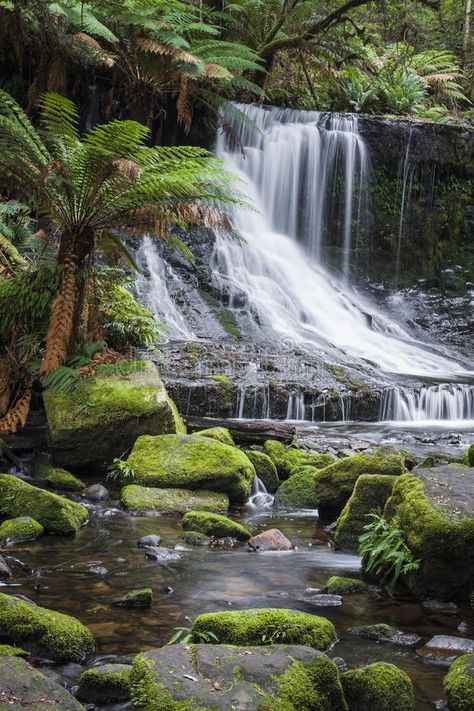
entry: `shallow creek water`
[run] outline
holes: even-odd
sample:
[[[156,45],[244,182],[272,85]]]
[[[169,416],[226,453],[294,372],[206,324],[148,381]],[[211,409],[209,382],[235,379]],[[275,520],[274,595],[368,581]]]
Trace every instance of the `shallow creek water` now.
[[[305,588],[322,586],[330,575],[337,574],[359,577],[361,560],[356,556],[334,551],[324,527],[327,523],[319,520],[316,511],[301,511],[297,513],[273,512],[259,515],[244,508],[234,511],[234,517],[247,523],[253,533],[276,526],[295,543],[296,551],[275,553],[254,553],[244,544],[230,550],[212,549],[205,547],[183,547],[179,561],[163,565],[145,558],[145,551],[137,546],[139,537],[151,533],[162,535],[162,545],[172,548],[182,544],[179,516],[133,517],[119,510],[117,501],[91,507],[90,524],[72,538],[46,537],[30,545],[30,552],[20,557],[34,569],[33,576],[17,579],[7,586],[10,593],[26,595],[40,605],[74,615],[91,628],[98,642],[97,659],[108,660],[165,644],[177,625],[186,625],[185,615],[193,617],[202,612],[267,606],[286,607],[326,616],[335,624],[340,640],[331,652],[331,656],[341,656],[352,666],[377,660],[391,661],[406,670],[415,683],[418,709],[422,711],[432,708],[431,701],[442,697],[442,680],[447,668],[424,663],[417,658],[413,649],[365,641],[348,633],[350,626],[381,622],[391,624],[406,632],[418,632],[426,642],[433,634],[462,634],[456,630],[460,622],[465,621],[470,627],[464,636],[473,636],[474,616],[468,607],[457,617],[429,617],[414,599],[377,599],[367,593],[347,596],[342,606],[317,608],[299,599]],[[127,610],[111,606],[113,601],[132,589],[150,586],[154,592],[154,602],[151,610]],[[82,670],[77,664],[58,669],[72,684]]]

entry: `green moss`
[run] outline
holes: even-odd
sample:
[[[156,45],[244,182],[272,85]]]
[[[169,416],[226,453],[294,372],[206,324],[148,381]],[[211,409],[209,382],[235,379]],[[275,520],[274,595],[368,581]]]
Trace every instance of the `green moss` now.
[[[28,652],[20,648],[5,644],[0,644],[0,656],[5,656],[24,657],[28,656]]]
[[[143,654],[139,654],[134,660],[132,671],[129,678],[130,684],[130,695],[133,711],[191,711],[195,707],[192,700],[184,701],[174,701],[170,693],[165,686],[156,682],[153,675],[153,662],[145,657]]]
[[[361,475],[387,475],[396,476],[402,474],[405,470],[403,457],[396,452],[385,453],[378,451],[371,455],[361,454],[341,459],[319,471],[316,477],[315,486],[316,496],[320,510],[333,513],[341,511],[350,497],[357,481]]]
[[[208,437],[216,440],[224,444],[231,446],[235,446],[235,444],[230,433],[228,429],[223,427],[213,427],[201,430],[197,433],[201,436]]]
[[[197,531],[184,531],[182,538],[186,544],[199,546],[208,545],[209,541],[209,537],[202,533]]]
[[[415,711],[415,701],[412,683],[408,675],[394,665],[383,662],[376,662],[342,674],[341,679],[344,692],[350,711],[368,711],[372,709],[379,711]]]
[[[227,512],[229,505],[229,500],[226,494],[203,490],[194,491],[183,489],[162,489],[143,487],[136,485],[128,485],[121,490],[121,503],[125,509],[134,513],[141,513],[149,511],[154,511],[164,513],[176,513],[183,514],[191,510],[211,511],[216,513]]]
[[[210,536],[211,535],[218,537],[232,537],[244,541],[249,539],[251,534],[245,527],[240,524],[233,521],[227,517],[218,514],[196,511],[192,511],[185,514],[182,521],[183,529],[190,531],[197,531]]]
[[[274,493],[277,489],[280,483],[275,465],[269,456],[265,453],[252,450],[245,450],[245,453],[255,468],[256,474],[263,483],[269,493]]]
[[[373,510],[383,508],[392,491],[396,477],[372,474],[360,476],[357,480],[353,491],[338,519],[335,537],[335,544],[341,548],[352,550],[358,549],[360,535],[364,532],[363,527],[369,523],[367,516]]]
[[[218,412],[225,411],[230,415],[234,408],[234,405],[237,388],[225,375],[210,375],[212,381],[216,383],[218,387],[217,398],[217,402],[216,404]]]
[[[281,484],[276,493],[275,498],[275,505],[284,508],[293,508],[298,509],[305,508],[316,509],[318,504],[315,493],[315,481],[317,470],[310,466],[309,470],[301,471],[292,475],[292,476]]]
[[[449,706],[449,711],[472,711],[474,708],[474,654],[470,653],[462,656],[455,660],[451,666],[449,671],[445,678],[443,683],[445,695]]]
[[[153,592],[151,588],[144,588],[142,589],[132,590],[122,598],[113,603],[115,606],[129,608],[138,608],[143,609],[151,607],[153,600]]]
[[[230,611],[204,614],[197,617],[193,624],[192,631],[194,638],[199,639],[199,634],[205,632],[213,632],[221,644],[244,645],[262,645],[264,639],[274,639],[278,636],[277,641],[280,645],[284,643],[306,645],[322,651],[328,649],[336,640],[336,632],[332,623],[325,618],[301,612],[284,609],[263,608],[240,611]]]
[[[321,469],[334,462],[334,457],[329,454],[321,454],[312,452],[308,452],[292,447],[286,447],[282,444],[274,440],[267,440],[264,444],[264,451],[272,460],[276,466],[279,477],[283,479],[287,478],[304,466],[310,466],[317,469]]]
[[[364,592],[367,587],[365,583],[359,579],[347,578],[336,576],[331,576],[327,581],[323,589],[325,593],[340,595],[345,595],[347,594]]]
[[[79,479],[65,470],[60,468],[55,468],[46,476],[46,481],[53,489],[65,491],[82,491],[85,487],[84,483]]]
[[[233,338],[237,340],[241,338],[241,336],[234,313],[230,310],[225,308],[220,308],[218,312],[218,318],[221,325],[228,334]]]
[[[336,665],[325,656],[315,658],[309,663],[294,662],[281,676],[275,678],[279,692],[266,699],[261,708],[265,711],[347,711],[348,707],[344,699],[341,683]]]
[[[384,515],[391,525],[402,530],[404,540],[414,557],[421,561],[418,570],[404,577],[411,591],[418,597],[442,600],[465,599],[473,588],[472,575],[474,568],[474,519],[467,517],[450,517],[440,508],[435,507],[426,495],[423,481],[420,477],[406,473],[395,481],[392,493],[385,506]]]
[[[43,526],[33,519],[29,517],[17,517],[19,518],[9,519],[3,522],[0,526],[0,541],[9,542],[18,542],[34,540],[45,533]]]
[[[38,647],[41,655],[58,662],[82,662],[94,653],[95,643],[94,638],[90,631],[80,622],[73,617],[41,607],[13,596],[0,593],[0,627],[2,636],[15,643],[20,643],[25,647],[32,647],[35,651]]]
[[[68,500],[56,494],[42,490],[10,475],[0,474],[0,513],[6,516],[16,517],[21,516],[31,516],[43,526],[46,531],[58,534],[67,534],[76,532],[79,528],[87,522],[89,515],[87,509],[82,505]]]
[[[464,464],[470,467],[474,467],[474,443],[470,445],[470,446],[466,452],[464,452],[462,460],[463,464]]]
[[[80,675],[77,697],[82,700],[97,703],[105,703],[125,700],[130,697],[130,681],[131,667],[125,668],[121,671],[115,671],[114,669],[125,665],[108,664],[98,669],[94,668],[88,669]]]
[[[231,502],[244,503],[250,495],[252,482],[255,475],[255,469],[245,454],[238,449],[227,445],[210,438],[197,435],[170,435],[138,437],[128,461],[135,473],[134,481],[139,484],[170,488],[181,487],[191,489],[208,489],[229,494]]]

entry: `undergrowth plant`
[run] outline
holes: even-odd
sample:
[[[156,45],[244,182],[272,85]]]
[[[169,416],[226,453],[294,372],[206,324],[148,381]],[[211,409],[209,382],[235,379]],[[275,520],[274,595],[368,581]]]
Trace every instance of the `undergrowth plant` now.
[[[185,618],[188,622],[190,626],[179,626],[174,628],[175,632],[167,643],[169,645],[177,643],[181,644],[198,643],[220,643],[217,637],[212,631],[204,631],[192,632],[192,627],[193,621],[189,616],[185,616]]]

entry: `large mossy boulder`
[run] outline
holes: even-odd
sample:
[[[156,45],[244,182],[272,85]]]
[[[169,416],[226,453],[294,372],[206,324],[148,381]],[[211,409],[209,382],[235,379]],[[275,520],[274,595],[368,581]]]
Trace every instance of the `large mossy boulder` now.
[[[256,472],[249,459],[241,450],[210,438],[197,435],[169,434],[155,437],[146,435],[138,438],[128,459],[128,463],[134,471],[133,483],[164,488],[203,489],[226,493],[231,502],[244,503],[250,495],[252,482]]]
[[[73,697],[71,693],[60,684],[35,669],[24,660],[17,657],[0,657],[0,709],[12,711],[46,711],[51,708],[63,711],[84,711],[84,707]]]
[[[155,367],[151,362],[134,361],[130,363],[99,366],[96,376],[81,379],[71,393],[48,389],[43,396],[49,428],[50,447],[56,463],[62,466],[78,467],[93,464],[98,465],[111,462],[115,458],[130,450],[138,436],[145,434],[159,434],[185,432],[184,426],[171,399],[170,399]]]
[[[48,659],[58,662],[82,662],[93,654],[95,647],[95,641],[91,632],[76,618],[38,606],[31,601],[0,593],[0,638],[5,639]]]
[[[16,517],[29,516],[42,525],[46,531],[56,534],[69,534],[74,533],[87,522],[89,515],[86,507],[53,493],[38,488],[13,476],[5,474],[0,474],[0,516],[7,517]]]
[[[245,450],[245,453],[254,466],[257,476],[263,483],[269,493],[275,493],[280,483],[276,467],[271,458],[266,454],[262,452],[251,450]]]
[[[326,467],[318,472],[315,481],[315,492],[320,512],[333,514],[341,512],[351,495],[359,477],[363,475],[380,475],[397,476],[402,474],[405,470],[405,465],[403,456],[397,452],[391,451],[386,452],[379,450],[372,455],[361,454],[341,459]]]
[[[307,467],[304,471],[300,471],[292,475],[286,480],[282,482],[275,495],[274,503],[276,507],[290,509],[316,509],[318,505],[316,497],[316,489],[315,485],[317,470],[311,467]]]
[[[335,544],[340,548],[357,551],[359,543],[359,538],[363,533],[364,526],[371,522],[367,517],[374,510],[383,509],[387,500],[391,494],[396,477],[385,475],[362,475],[357,480],[353,491],[338,519],[335,537]]]
[[[249,645],[259,645],[266,640],[272,639],[280,644],[299,644],[312,647],[321,651],[327,650],[337,639],[336,631],[333,624],[327,619],[306,613],[285,609],[267,608],[238,611],[229,611],[210,613],[199,615],[195,620],[192,627],[193,640],[198,641],[202,633],[212,632],[221,644]]]
[[[130,680],[132,708],[146,710],[165,709],[180,711],[186,709],[214,710],[243,709],[265,711],[347,711],[336,665],[323,654],[307,646],[295,645],[283,645],[238,647],[221,645],[196,644],[192,645],[174,645],[148,651],[135,658]]]
[[[295,447],[287,447],[280,442],[273,440],[267,440],[264,444],[264,453],[272,459],[277,469],[278,474],[281,479],[285,479],[292,475],[295,470],[304,466],[310,466],[317,469],[321,469],[334,462],[334,458],[331,454],[311,452],[301,450]]]
[[[472,711],[474,708],[474,654],[465,654],[457,659],[453,662],[448,673],[443,681],[444,691],[449,707],[449,711]]]
[[[407,674],[393,664],[382,662],[376,662],[342,674],[341,679],[345,697],[350,711],[415,711],[415,700],[412,682]]]
[[[192,511],[185,514],[182,521],[183,528],[188,531],[193,531],[202,533],[208,536],[213,536],[220,538],[231,537],[241,541],[245,541],[249,539],[251,535],[247,528],[227,517],[217,514],[201,511]]]
[[[384,516],[392,526],[401,530],[406,544],[416,560],[421,560],[418,570],[406,576],[407,585],[417,597],[440,600],[467,599],[474,586],[474,468],[447,466],[417,470],[415,474],[405,474],[395,481],[392,493],[385,506]]]
[[[12,519],[8,519],[0,525],[0,541],[6,543],[15,543],[34,540],[43,535],[44,529],[42,525],[27,515],[26,517],[19,517]]]
[[[121,503],[125,509],[133,513],[145,513],[150,511],[161,513],[173,513],[184,514],[190,510],[205,511],[217,513],[226,513],[229,507],[229,499],[226,494],[203,490],[192,491],[185,489],[162,489],[132,485],[128,485],[121,490]]]

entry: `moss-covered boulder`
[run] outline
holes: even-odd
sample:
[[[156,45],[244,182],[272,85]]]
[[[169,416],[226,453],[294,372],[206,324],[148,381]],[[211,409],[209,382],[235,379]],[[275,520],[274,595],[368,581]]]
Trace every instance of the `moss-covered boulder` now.
[[[195,531],[200,532],[208,536],[214,536],[218,538],[231,537],[243,541],[248,540],[252,534],[242,525],[225,516],[201,511],[192,511],[185,514],[182,521],[183,529],[190,531]]]
[[[203,489],[227,493],[231,502],[244,503],[250,495],[252,482],[255,475],[255,469],[246,455],[240,450],[207,437],[196,435],[169,434],[160,436],[143,436],[138,438],[128,459],[128,463],[134,471],[133,483],[164,488]]]
[[[325,618],[301,612],[285,609],[264,608],[239,611],[229,611],[203,614],[198,616],[193,623],[192,630],[193,640],[198,642],[201,633],[212,632],[221,644],[244,645],[248,644],[255,645],[262,644],[265,640],[272,639],[278,643],[299,644],[312,647],[321,651],[327,650],[337,639],[336,631],[332,623]]]
[[[161,489],[131,485],[123,487],[121,494],[121,502],[124,508],[133,513],[142,513],[150,511],[164,513],[174,513],[183,514],[191,510],[195,510],[215,512],[227,512],[229,505],[229,497],[225,494],[202,490],[193,491],[185,489]]]
[[[357,480],[353,491],[338,519],[335,537],[335,544],[340,548],[351,550],[358,550],[359,538],[363,533],[363,527],[369,523],[367,515],[377,509],[382,510],[392,491],[396,477],[384,475],[362,475]]]
[[[77,696],[80,700],[96,704],[106,704],[115,703],[128,700],[130,697],[130,681],[131,665],[109,663],[88,669],[80,676]]]
[[[378,711],[415,711],[415,703],[413,685],[408,675],[393,664],[382,662],[376,662],[342,674],[341,679],[345,697],[350,711],[367,711],[371,710]]]
[[[347,711],[336,665],[322,653],[305,646],[295,645],[247,646],[243,648],[221,645],[196,644],[192,645],[172,645],[159,649],[149,650],[135,658],[130,680],[131,688],[132,708],[153,711],[160,709],[179,711],[194,709],[202,711],[227,711],[231,709],[258,709],[262,711]]]
[[[46,711],[50,709],[55,709],[62,711],[84,711],[84,707],[73,697],[71,693],[60,684],[35,669],[23,659],[16,657],[0,657],[0,708],[4,711],[25,711]]]
[[[118,607],[144,609],[150,608],[153,601],[153,592],[151,588],[143,588],[130,591],[123,597],[113,602],[113,605]]]
[[[5,520],[0,526],[0,541],[7,543],[13,543],[34,540],[44,534],[44,529],[42,525],[29,516],[28,516]]]
[[[49,659],[59,662],[82,662],[93,654],[95,646],[94,638],[91,632],[76,618],[38,606],[32,602],[9,595],[0,593],[0,637],[10,641]]]
[[[449,707],[449,711],[472,711],[474,708],[474,654],[465,654],[454,661],[450,669],[443,682],[444,691]]]
[[[76,532],[83,525],[87,522],[89,515],[87,509],[82,505],[64,498],[54,493],[40,489],[11,475],[0,474],[0,515],[7,517],[13,517],[30,516],[43,526],[46,531],[57,534],[68,534]]]
[[[348,594],[364,592],[367,588],[366,583],[359,579],[341,577],[337,576],[331,576],[324,585],[323,590],[324,593],[343,596]]]
[[[200,436],[208,437],[227,445],[231,446],[235,446],[234,441],[228,429],[224,427],[213,427],[201,430],[197,433]]]
[[[415,474],[405,474],[395,481],[392,493],[385,506],[384,516],[392,526],[401,529],[406,544],[416,560],[420,560],[419,569],[406,576],[406,582],[411,591],[420,598],[443,600],[466,599],[474,587],[474,493],[472,485],[474,478],[474,468],[442,466],[431,469],[417,470]]]
[[[285,479],[292,475],[294,471],[306,465],[317,469],[321,469],[334,462],[334,457],[330,454],[323,454],[305,451],[292,447],[287,447],[280,442],[273,440],[267,440],[264,444],[264,453],[270,457],[276,466],[278,474],[281,479]]]
[[[280,508],[297,509],[315,509],[318,505],[315,492],[315,482],[317,470],[311,467],[303,471],[293,474],[290,478],[282,482],[275,495],[274,505]]]
[[[18,657],[27,657],[29,653],[21,648],[12,646],[7,644],[0,644],[0,656],[5,657],[3,656]]]
[[[269,493],[275,493],[280,483],[276,467],[270,457],[266,454],[262,452],[251,450],[245,450],[245,453],[255,468],[256,474],[263,483]]]
[[[463,455],[462,462],[465,465],[474,468],[474,443],[469,446],[469,447]]]
[[[350,457],[343,458],[319,471],[315,480],[315,490],[319,511],[332,514],[341,512],[353,492],[357,479],[363,475],[380,475],[397,476],[402,474],[405,470],[404,458],[398,453],[391,451],[387,452],[377,451],[372,455],[360,454]]]
[[[134,361],[130,363],[98,367],[97,376],[81,379],[72,392],[46,390],[43,395],[49,428],[50,447],[55,460],[59,465],[68,467],[107,463],[131,449],[138,436],[145,434],[158,434],[184,432],[185,428],[160,378],[156,367],[150,362]]]

